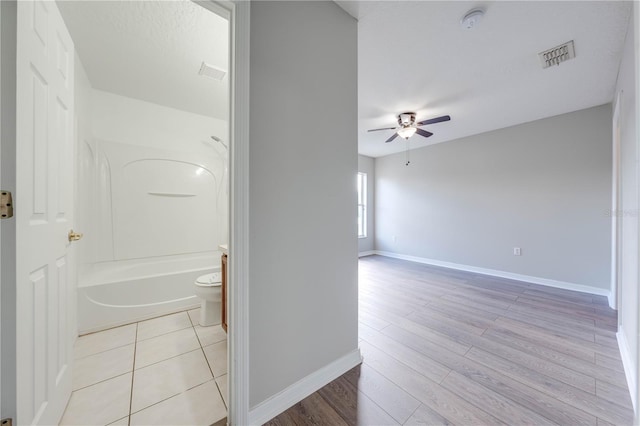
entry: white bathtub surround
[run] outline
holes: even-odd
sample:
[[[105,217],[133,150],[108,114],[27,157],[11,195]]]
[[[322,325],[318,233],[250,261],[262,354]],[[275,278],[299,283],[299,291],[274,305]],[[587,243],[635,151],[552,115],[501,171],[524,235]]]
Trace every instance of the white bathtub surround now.
[[[83,270],[79,280],[78,297],[78,321],[80,334],[102,330],[106,328],[143,320],[160,315],[197,307],[200,303],[194,292],[194,282],[200,275],[220,271],[220,252],[214,251],[208,253],[172,256],[99,263],[91,265]]]
[[[91,332],[195,307],[200,303],[193,292],[193,282],[198,276],[215,271],[219,265],[221,254],[216,247],[228,240],[228,153],[219,145],[211,142],[212,134],[228,140],[228,125],[226,121],[93,89],[80,61],[78,67],[78,101],[83,107],[77,114],[78,190],[78,224],[85,236],[80,246],[78,262],[78,326],[80,334]]]
[[[94,190],[103,195],[104,201],[96,205],[95,217],[100,224],[110,217],[112,221],[112,230],[95,228],[103,241],[109,238],[113,239],[113,253],[107,259],[119,260],[183,254],[215,250],[218,244],[227,241],[226,215],[221,214],[226,208],[226,198],[223,194],[225,159],[213,153],[205,155],[171,149],[162,149],[136,146],[96,139],[94,143],[95,169],[99,171]]]
[[[228,185],[226,153],[212,148],[211,135],[227,135],[226,122],[84,87],[91,92],[86,101],[89,114],[77,118],[83,129],[78,141],[79,180],[79,220],[85,233],[84,251],[80,257],[80,264],[196,252],[204,250],[216,250],[216,245],[228,241],[228,196],[224,190]]]
[[[80,337],[76,344],[76,369],[74,377],[74,392],[61,424],[145,424],[151,425],[178,424],[212,424],[226,416],[226,364],[226,335],[219,326],[204,329],[190,320],[199,315],[198,309],[165,316]],[[86,350],[90,346],[98,348],[99,352],[91,353]]]

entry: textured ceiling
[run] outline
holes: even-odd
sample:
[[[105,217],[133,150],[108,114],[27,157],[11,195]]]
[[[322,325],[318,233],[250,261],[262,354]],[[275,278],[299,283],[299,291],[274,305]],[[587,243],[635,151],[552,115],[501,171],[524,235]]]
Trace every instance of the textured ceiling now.
[[[607,103],[612,100],[631,8],[631,2],[578,2],[506,1],[502,2],[416,1],[336,1],[341,7],[358,19],[359,117],[359,153],[376,157],[405,150],[404,140],[398,138],[392,143],[384,143],[393,131],[366,133],[367,129],[393,126],[396,122],[396,114],[406,111],[417,111],[419,120],[446,114],[451,115],[452,121],[423,127],[435,134],[428,139],[415,135],[410,140],[410,147],[416,148]],[[576,59],[542,70],[537,53],[570,40],[575,40]],[[474,30],[464,30],[459,23],[464,14],[479,5],[486,11],[484,18]]]
[[[229,70],[229,22],[189,0],[173,1],[93,1],[83,0],[79,1],[57,1],[79,55],[94,88],[150,102],[225,120],[228,119],[228,76],[219,81],[199,76],[198,72],[203,61],[225,70]]]

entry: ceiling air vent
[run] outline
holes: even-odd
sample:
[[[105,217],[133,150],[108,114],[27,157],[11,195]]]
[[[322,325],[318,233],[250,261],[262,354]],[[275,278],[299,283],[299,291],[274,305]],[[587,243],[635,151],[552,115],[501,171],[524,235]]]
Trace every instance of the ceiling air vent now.
[[[204,62],[203,61],[201,67],[199,71],[199,75],[211,78],[220,81],[223,79],[227,72]]]
[[[575,58],[574,42],[573,40],[545,51],[539,53],[540,60],[543,68],[547,68],[554,65],[558,65],[562,62]]]

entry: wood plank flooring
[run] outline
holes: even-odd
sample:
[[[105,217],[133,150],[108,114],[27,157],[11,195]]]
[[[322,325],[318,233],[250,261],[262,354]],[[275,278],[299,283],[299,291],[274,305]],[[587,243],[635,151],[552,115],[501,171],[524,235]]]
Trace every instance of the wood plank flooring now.
[[[267,425],[608,425],[632,425],[633,412],[615,336],[617,318],[603,297],[376,256],[360,259],[359,280],[359,340],[365,362],[270,421]]]

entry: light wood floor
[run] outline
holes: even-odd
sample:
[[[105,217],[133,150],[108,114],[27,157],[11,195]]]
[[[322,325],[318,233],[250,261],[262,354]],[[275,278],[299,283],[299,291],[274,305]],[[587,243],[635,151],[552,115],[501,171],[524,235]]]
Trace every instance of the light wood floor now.
[[[389,424],[456,425],[632,425],[633,412],[615,336],[616,314],[602,297],[375,256],[360,259],[359,299],[360,343],[365,362],[270,421],[268,425],[385,425]]]

